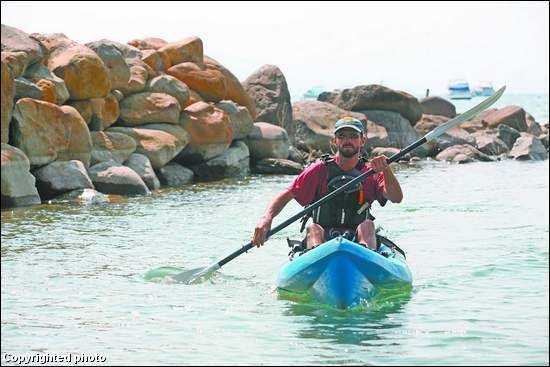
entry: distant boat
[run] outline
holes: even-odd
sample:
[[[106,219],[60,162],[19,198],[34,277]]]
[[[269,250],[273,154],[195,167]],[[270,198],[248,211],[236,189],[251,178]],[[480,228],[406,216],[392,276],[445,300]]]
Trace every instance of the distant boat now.
[[[309,89],[303,94],[303,99],[308,100],[317,100],[317,98],[324,90],[324,88],[320,86],[316,86]]]
[[[474,85],[473,91],[475,96],[489,96],[493,95],[495,91],[494,90],[492,83],[487,81],[483,81]]]
[[[449,98],[454,99],[472,99],[472,94],[469,87],[469,82],[462,80],[451,80],[448,85]]]

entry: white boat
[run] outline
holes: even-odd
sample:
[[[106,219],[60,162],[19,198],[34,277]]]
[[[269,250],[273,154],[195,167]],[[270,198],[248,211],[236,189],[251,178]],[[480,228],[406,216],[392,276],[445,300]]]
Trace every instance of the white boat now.
[[[490,96],[494,93],[494,89],[492,83],[487,81],[483,81],[474,85],[473,92],[475,96]]]
[[[472,94],[468,82],[464,80],[451,80],[448,85],[448,90],[450,99],[472,99]]]
[[[303,95],[303,99],[306,100],[317,100],[317,98],[324,90],[325,89],[321,86],[316,86],[307,90]]]

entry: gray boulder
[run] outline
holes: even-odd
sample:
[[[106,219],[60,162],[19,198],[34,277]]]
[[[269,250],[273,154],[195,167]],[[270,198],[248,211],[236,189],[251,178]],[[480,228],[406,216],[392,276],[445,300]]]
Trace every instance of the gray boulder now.
[[[40,204],[41,200],[38,192],[35,186],[35,178],[30,172],[30,162],[22,150],[4,143],[1,143],[1,207],[4,208],[26,206]]]
[[[280,69],[274,65],[265,65],[248,77],[243,83],[243,87],[248,94],[255,102],[257,115],[254,121],[259,121],[266,122],[283,127],[287,132],[290,142],[294,142],[294,129],[291,100],[286,80]]]
[[[444,116],[450,118],[454,118],[456,115],[456,108],[452,103],[441,97],[435,96],[430,96],[432,97],[427,97],[420,100],[420,104],[422,108],[423,114],[437,115]]]
[[[97,190],[106,194],[131,195],[141,195],[150,193],[149,189],[139,175],[129,167],[123,166],[113,161],[107,161],[92,166],[89,170],[89,175]]]
[[[357,86],[351,89],[347,89],[337,92],[324,92],[319,95],[318,100],[332,103],[346,110],[356,111],[369,110],[380,110],[397,112],[406,119],[413,125],[421,118],[423,111],[419,101],[413,96],[405,92],[395,90],[379,85],[367,85]]]
[[[47,200],[59,195],[73,190],[89,188],[90,189],[95,189],[83,163],[77,160],[72,160],[68,161],[59,161],[53,162],[34,171],[37,181],[37,187],[42,199]]]

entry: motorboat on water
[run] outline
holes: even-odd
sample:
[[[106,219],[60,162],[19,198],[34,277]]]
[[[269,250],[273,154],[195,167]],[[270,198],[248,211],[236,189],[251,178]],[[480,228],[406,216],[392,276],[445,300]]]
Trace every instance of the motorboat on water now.
[[[495,91],[494,90],[492,83],[488,81],[483,81],[475,84],[473,88],[473,92],[475,96],[489,96],[493,95]]]
[[[472,99],[472,93],[469,86],[468,82],[464,80],[460,80],[451,80],[448,85],[448,90],[450,99]]]

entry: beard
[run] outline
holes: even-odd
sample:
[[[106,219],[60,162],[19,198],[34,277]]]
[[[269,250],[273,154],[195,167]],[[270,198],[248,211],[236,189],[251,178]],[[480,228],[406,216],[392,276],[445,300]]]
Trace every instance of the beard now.
[[[351,145],[347,145],[343,146],[339,146],[338,148],[338,151],[342,156],[346,158],[350,158],[354,156],[359,153],[359,148],[357,148]]]

